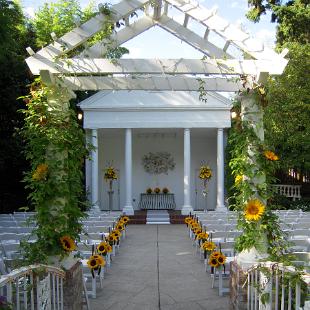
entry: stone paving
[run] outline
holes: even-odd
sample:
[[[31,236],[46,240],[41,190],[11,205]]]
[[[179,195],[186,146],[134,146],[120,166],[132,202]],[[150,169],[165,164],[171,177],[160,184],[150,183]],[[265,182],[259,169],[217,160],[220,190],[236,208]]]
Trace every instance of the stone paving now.
[[[156,310],[199,310],[203,309],[212,310],[222,310],[229,309],[229,300],[227,296],[219,297],[216,289],[212,289],[210,276],[204,270],[204,265],[194,253],[194,249],[188,237],[185,225],[128,225],[126,240],[122,244],[119,251],[105,277],[103,289],[98,289],[97,299],[90,299],[92,310]]]

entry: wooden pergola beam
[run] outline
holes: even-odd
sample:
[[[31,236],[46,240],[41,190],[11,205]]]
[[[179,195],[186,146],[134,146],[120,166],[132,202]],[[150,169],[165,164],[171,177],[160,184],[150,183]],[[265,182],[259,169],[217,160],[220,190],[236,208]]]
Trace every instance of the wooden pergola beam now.
[[[54,74],[61,75],[95,75],[118,74],[168,74],[175,75],[184,74],[229,75],[236,75],[243,74],[256,76],[260,72],[269,72],[269,74],[276,75],[282,74],[287,62],[286,60],[263,60],[209,59],[199,60],[201,59],[119,59],[116,64],[112,63],[109,59],[88,58],[78,59],[71,59],[68,61],[63,61],[54,62],[36,55],[27,59],[27,63],[34,75],[39,75],[41,70],[47,70]]]
[[[231,80],[223,78],[205,78],[199,79],[187,77],[175,76],[160,76],[138,77],[134,76],[118,77],[84,77],[79,76],[75,77],[63,77],[63,83],[73,90],[153,90],[170,91],[168,90],[179,91],[197,91],[203,82],[205,92],[206,91],[231,92],[236,92],[242,88],[240,81],[232,79]]]

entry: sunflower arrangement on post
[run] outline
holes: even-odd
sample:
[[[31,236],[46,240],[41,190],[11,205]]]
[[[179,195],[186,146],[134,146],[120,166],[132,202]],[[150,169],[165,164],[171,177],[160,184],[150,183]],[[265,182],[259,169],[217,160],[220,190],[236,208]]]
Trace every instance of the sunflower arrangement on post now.
[[[92,249],[92,254],[89,258],[87,262],[88,267],[91,269],[92,277],[95,278],[95,271],[99,272],[98,273],[99,276],[103,267],[104,269],[104,267],[106,263],[105,259],[99,254],[97,252],[93,244]]]
[[[147,188],[146,191],[147,194],[152,194],[153,191],[152,188]]]
[[[206,240],[201,244],[201,248],[204,252],[204,259],[208,259],[207,258],[210,254],[212,252],[216,249],[216,245],[213,241],[212,243],[212,239],[208,239],[210,240]]]
[[[213,251],[210,255],[208,263],[211,267],[216,268],[221,268],[223,266],[225,272],[225,268],[226,256],[220,251]]]
[[[212,171],[210,167],[207,165],[202,165],[200,168],[199,174],[199,178],[202,180],[203,180],[204,189],[202,193],[203,193],[204,196],[206,196],[208,192],[207,186],[207,182],[211,179],[212,175]]]
[[[109,182],[109,188],[112,192],[113,185],[113,181],[118,179],[117,174],[113,166],[109,166],[109,167],[105,169],[104,178],[105,180]]]

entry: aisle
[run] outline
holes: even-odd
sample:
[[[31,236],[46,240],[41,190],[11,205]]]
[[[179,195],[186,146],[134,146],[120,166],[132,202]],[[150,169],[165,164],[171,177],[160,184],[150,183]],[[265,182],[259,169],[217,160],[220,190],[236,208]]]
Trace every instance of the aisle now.
[[[223,310],[228,309],[228,297],[217,297],[217,290],[211,288],[209,275],[205,273],[203,264],[197,256],[193,256],[193,248],[187,234],[186,225],[129,225],[126,239],[121,246],[119,254],[115,257],[111,268],[106,275],[103,289],[98,291],[97,299],[90,299],[92,310],[119,310],[123,309],[130,310],[199,310],[203,309],[212,310]]]

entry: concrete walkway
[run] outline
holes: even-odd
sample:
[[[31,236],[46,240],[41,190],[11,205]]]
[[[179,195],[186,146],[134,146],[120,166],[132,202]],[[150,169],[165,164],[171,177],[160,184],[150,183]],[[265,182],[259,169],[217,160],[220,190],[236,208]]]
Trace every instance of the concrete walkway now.
[[[204,270],[204,266],[197,255],[193,255],[194,248],[188,237],[185,225],[129,225],[126,238],[120,247],[120,251],[113,260],[112,267],[107,271],[103,289],[98,291],[97,299],[90,299],[92,310],[118,310],[122,309],[131,310],[199,310],[203,309],[212,310],[224,310],[229,309],[228,297],[218,297],[217,290],[211,288],[210,276]]]

